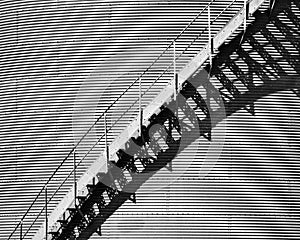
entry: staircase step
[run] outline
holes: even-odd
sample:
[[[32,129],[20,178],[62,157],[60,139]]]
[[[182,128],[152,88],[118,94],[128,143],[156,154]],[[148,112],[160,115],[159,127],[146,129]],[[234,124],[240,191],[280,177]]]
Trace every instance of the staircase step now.
[[[85,201],[86,200],[86,196],[77,196],[77,200],[78,199],[80,203]]]
[[[58,236],[59,234],[59,232],[57,231],[52,231],[48,232],[48,233],[54,236]]]
[[[94,184],[87,184],[86,186],[89,192],[92,192],[96,187],[96,185]]]
[[[67,208],[68,211],[72,214],[76,213],[77,209],[75,208]]]
[[[69,222],[66,220],[60,219],[56,221],[58,222],[63,226],[67,224]]]

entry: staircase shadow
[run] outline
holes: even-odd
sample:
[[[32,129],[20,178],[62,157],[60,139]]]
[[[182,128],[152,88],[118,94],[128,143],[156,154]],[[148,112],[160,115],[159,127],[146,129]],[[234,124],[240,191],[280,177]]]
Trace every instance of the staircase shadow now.
[[[220,82],[222,87],[217,90],[223,100],[226,114],[223,116],[217,112],[224,109],[216,109],[214,116],[220,116],[217,120],[212,122],[208,107],[198,90],[199,86],[207,86],[212,83],[207,79],[201,79],[201,71],[185,83],[181,91],[181,95],[194,102],[195,106],[203,112],[204,117],[196,119],[199,126],[192,127],[188,131],[194,132],[200,125],[200,135],[210,140],[211,136],[211,130],[220,122],[242,109],[246,109],[250,114],[255,115],[255,102],[261,98],[282,90],[292,90],[300,97],[300,85],[299,81],[300,71],[299,57],[300,53],[300,18],[292,12],[292,7],[300,9],[299,1],[289,1],[281,0],[276,2],[272,11],[258,12],[254,14],[255,19],[247,29],[245,33],[241,33],[219,48],[219,52],[214,58],[211,67],[208,63],[202,71],[209,72],[211,76]],[[132,138],[126,148],[118,151],[118,161],[109,166],[110,174],[113,174],[114,179],[106,190],[109,195],[109,202],[105,202],[102,197],[97,198],[100,202],[95,202],[99,209],[99,213],[89,213],[90,221],[80,234],[80,238],[88,238],[95,232],[100,233],[101,225],[128,199],[135,201],[135,191],[152,176],[158,170],[169,165],[181,150],[179,140],[174,137],[174,131],[181,135],[182,129],[174,112],[170,111],[177,103],[173,102],[161,107],[161,112],[150,119],[150,125],[142,128],[142,137]],[[163,125],[167,134],[166,141],[168,148],[162,152],[158,146],[150,146],[151,137],[149,132],[155,124]],[[137,158],[126,153],[133,150],[135,146],[144,146],[152,148],[152,152],[157,152],[156,156],[150,157],[146,156]],[[242,60],[247,66],[248,71],[242,71],[235,60]],[[262,44],[253,36],[259,34],[268,41]],[[132,181],[128,182],[125,177],[124,170],[133,175]],[[268,24],[280,34],[280,38],[267,28]],[[192,136],[183,145],[187,146],[195,140]],[[137,159],[144,168],[139,171],[136,165]],[[115,180],[122,186],[122,190],[116,190]],[[268,50],[271,46],[277,53],[275,57]],[[276,17],[281,14],[289,21],[283,21]],[[287,43],[294,48],[292,52],[285,47]],[[99,181],[109,178],[108,174],[99,178]],[[244,46],[251,46],[251,51],[245,51]],[[263,64],[257,60],[257,56],[263,60]],[[278,60],[286,62],[283,67]],[[281,43],[283,37],[286,44]],[[247,89],[242,91],[240,86]],[[237,59],[232,59],[233,54]],[[253,58],[253,52],[257,54]],[[137,173],[143,173],[141,177]],[[230,68],[230,75],[227,74]]]
[[[254,103],[260,99],[271,94],[281,91],[289,90],[293,91],[300,97],[299,91],[300,87],[300,66],[299,62],[300,48],[300,34],[299,17],[295,15],[291,9],[293,2],[299,8],[300,4],[296,1],[277,1],[272,12],[268,11],[263,12],[257,11],[254,15],[255,19],[247,29],[246,33],[240,33],[228,43],[223,45],[219,49],[219,53],[214,57],[212,67],[208,63],[204,70],[211,73],[211,77],[216,77],[223,86],[218,90],[223,99],[227,118],[242,109],[246,109],[250,114],[255,115],[255,110]],[[209,137],[211,130],[220,122],[225,118],[220,118],[212,123],[207,107],[201,95],[196,89],[200,86],[211,84],[208,79],[199,79],[200,73],[194,76],[194,77],[184,84],[180,93],[187,98],[191,98],[195,103],[204,113],[206,117],[198,120],[201,127],[201,135]],[[173,151],[160,153],[154,163],[145,164],[145,170],[142,172],[148,172],[150,178],[157,170],[166,166],[179,152],[179,142],[174,141],[168,145]],[[168,110],[173,102],[163,109],[158,115],[154,116],[150,125],[145,131],[145,136],[153,124],[163,124],[167,117],[173,118],[174,114]],[[267,48],[253,37],[256,34],[261,34],[275,50],[279,53],[281,61],[289,63],[283,67],[278,63],[278,55],[276,58],[269,53]],[[296,52],[291,54],[288,49],[283,46],[277,36],[265,27],[269,24],[276,28],[289,44],[295,48]],[[248,67],[249,72],[243,72],[232,58],[232,54],[238,54],[238,59],[242,59]],[[242,48],[245,43],[252,47],[251,52],[255,51],[265,63],[261,63],[248,52]],[[131,184],[135,187],[131,187],[137,189],[149,178],[141,177],[136,177]],[[111,206],[116,209],[126,200],[127,193],[120,193],[121,197]],[[248,90],[242,93],[235,85],[235,81],[240,81]],[[294,26],[280,20],[276,15],[283,14]],[[237,78],[235,80],[227,76],[224,69],[230,69],[232,74]],[[138,137],[135,142],[143,146],[144,142]],[[123,167],[127,164],[122,164],[122,157],[120,157],[118,167]],[[187,146],[196,139],[191,138],[185,144]],[[214,116],[223,116],[217,111],[223,111],[217,109]],[[256,79],[252,76],[256,74]],[[110,210],[110,215],[114,212]],[[171,127],[175,128],[176,124]],[[197,130],[192,128],[191,131]],[[170,132],[171,128],[166,131]]]

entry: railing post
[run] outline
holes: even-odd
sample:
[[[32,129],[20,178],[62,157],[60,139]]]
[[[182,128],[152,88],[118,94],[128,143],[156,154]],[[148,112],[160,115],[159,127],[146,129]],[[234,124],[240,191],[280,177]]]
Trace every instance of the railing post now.
[[[74,170],[73,168],[74,174],[74,206],[76,209],[76,202],[77,194],[77,190],[76,175],[76,167],[77,169],[76,162],[76,150],[74,147],[73,156],[73,166]]]
[[[141,83],[142,85],[141,81],[141,77],[139,77],[139,132],[142,138],[142,128],[143,120],[142,105],[142,94]]]
[[[270,0],[269,3],[269,13],[271,17],[274,8],[275,2],[275,0]]]
[[[48,208],[47,203],[48,205],[47,189],[47,184],[45,187],[45,239],[47,240],[48,238]]]
[[[173,41],[173,68],[174,84],[174,99],[175,101],[177,96],[178,90],[178,82],[176,70],[176,43],[177,42]]]
[[[209,58],[211,68],[212,66],[212,61],[213,47],[214,49],[212,36],[211,29],[211,16],[210,3],[208,6],[208,30],[209,46]]]
[[[107,112],[105,112],[104,117],[104,126],[105,130],[104,128],[105,132],[105,147],[106,151],[107,163],[109,160],[109,149],[108,142],[108,138],[107,134],[108,136],[107,125]]]
[[[246,31],[247,23],[247,17],[248,13],[247,8],[247,0],[244,0],[244,33]]]
[[[20,240],[22,240],[22,229],[23,223],[23,219],[21,219],[20,224]]]

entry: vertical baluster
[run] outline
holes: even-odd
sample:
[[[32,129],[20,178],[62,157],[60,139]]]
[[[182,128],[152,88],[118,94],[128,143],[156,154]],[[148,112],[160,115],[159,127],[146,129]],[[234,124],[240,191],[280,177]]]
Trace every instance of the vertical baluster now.
[[[142,105],[142,94],[141,83],[142,85],[141,80],[141,76],[139,79],[139,132],[142,138],[142,128],[143,120]]]
[[[209,42],[208,40],[209,44],[209,57],[210,65],[212,68],[212,62],[213,46],[213,42],[211,30],[211,8],[209,3],[208,8],[208,34]]]
[[[176,71],[176,43],[174,40],[173,45],[173,68],[174,84],[174,100],[176,100],[178,88],[177,76]]]
[[[20,240],[22,240],[22,231],[23,223],[23,219],[21,219],[20,224]]]
[[[48,238],[48,204],[47,189],[47,184],[45,187],[45,239],[47,240]]]
[[[107,164],[109,160],[109,150],[108,141],[108,137],[107,122],[107,112],[105,112],[104,117],[104,126],[105,130],[104,128],[105,134],[105,146],[106,150]]]
[[[244,33],[246,31],[247,23],[247,13],[248,15],[247,10],[247,0],[244,0]]]
[[[73,156],[73,165],[74,177],[73,181],[74,179],[74,206],[76,209],[76,202],[77,194],[77,190],[76,175],[76,167],[77,169],[76,162],[76,150],[74,147]]]
[[[269,3],[269,14],[271,17],[274,8],[275,2],[275,0],[270,0]]]

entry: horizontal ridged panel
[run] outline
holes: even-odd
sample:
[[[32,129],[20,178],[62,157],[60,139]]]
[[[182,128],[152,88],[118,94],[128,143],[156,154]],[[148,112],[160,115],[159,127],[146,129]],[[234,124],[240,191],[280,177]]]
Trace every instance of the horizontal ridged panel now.
[[[48,178],[66,156],[82,132],[132,83],[209,1],[24,1],[7,1],[2,3],[1,12],[1,81],[0,112],[1,116],[0,167],[0,240],[7,238]],[[227,135],[222,154],[211,172],[204,179],[199,173],[210,142],[204,139],[199,139],[186,148],[174,161],[174,167],[185,169],[186,161],[192,157],[196,159],[183,175],[166,188],[151,193],[152,188],[168,181],[168,170],[162,169],[137,192],[137,204],[127,202],[102,226],[103,238],[174,238],[221,239],[235,238],[246,239],[297,239],[299,235],[299,136],[300,119],[299,98],[292,87],[265,96],[254,103],[255,115],[251,115],[243,108],[226,118]],[[299,64],[295,62],[299,55],[299,7],[294,4],[289,12],[280,14],[279,21],[291,31],[282,30],[273,23],[268,24],[265,32],[259,32],[242,45],[243,52],[233,53],[230,62],[219,67],[221,71],[243,94],[248,89],[239,80],[240,76],[237,67],[245,75],[252,76],[257,87],[267,80],[276,81],[287,74],[299,74]],[[112,123],[131,106],[130,111],[121,118],[109,137],[111,142],[137,114],[137,104],[138,85],[134,85],[108,115],[108,120]],[[144,92],[150,86],[161,71],[172,62],[172,48],[168,53],[142,80]],[[207,15],[203,14],[198,24],[177,43],[177,50],[181,51],[207,23]],[[72,169],[72,158],[70,156],[49,187],[49,195],[53,193]],[[172,68],[169,73],[149,90],[143,98],[143,106],[147,105],[151,100],[172,78]],[[183,67],[207,42],[207,33],[178,61],[178,68]],[[213,27],[214,34],[242,7],[243,1],[238,1]],[[212,15],[215,16],[232,1],[215,1]],[[53,208],[72,185],[70,180],[49,207]],[[84,160],[77,172],[79,176],[94,160],[93,156]],[[29,214],[38,214],[43,206],[43,194]],[[91,107],[82,113],[95,113],[85,123],[79,109]],[[25,238],[29,240],[43,220],[39,220]],[[96,127],[97,136],[103,135],[103,120]],[[83,153],[92,146],[88,140],[80,146]],[[222,87],[217,75],[210,80],[218,88]],[[33,222],[24,222],[24,230]],[[213,131],[223,131],[218,125]],[[99,150],[103,149],[104,143],[102,139]],[[11,239],[18,239],[18,231]]]

